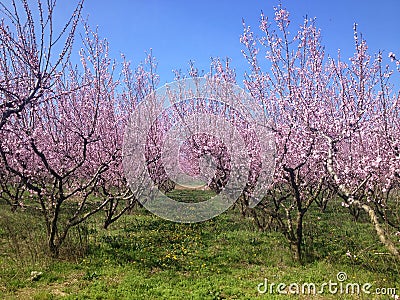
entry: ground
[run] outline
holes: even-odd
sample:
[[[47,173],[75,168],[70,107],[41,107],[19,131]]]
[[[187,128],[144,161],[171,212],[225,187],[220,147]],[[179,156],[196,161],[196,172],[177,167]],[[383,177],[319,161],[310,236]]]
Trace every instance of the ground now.
[[[326,211],[322,212],[314,206],[305,219],[305,260],[303,265],[294,262],[283,235],[278,232],[261,232],[256,229],[251,219],[242,217],[237,209],[232,209],[212,220],[195,224],[179,224],[163,220],[140,208],[125,216],[105,230],[100,227],[100,216],[72,232],[64,247],[59,259],[51,259],[43,253],[43,227],[37,218],[28,213],[11,213],[6,206],[0,206],[0,298],[5,299],[273,299],[300,298],[296,295],[278,295],[276,288],[277,283],[285,283],[287,292],[289,284],[313,283],[319,287],[328,282],[338,283],[337,274],[344,271],[348,277],[343,283],[371,284],[372,294],[353,295],[339,292],[332,294],[326,288],[323,294],[312,295],[301,295],[300,299],[394,299],[386,295],[375,295],[376,288],[397,288],[397,295],[400,290],[400,267],[380,244],[366,218],[356,222],[349,217],[348,211],[337,203],[330,203]],[[274,292],[260,293],[257,288],[263,290],[265,281],[276,284]],[[179,191],[183,198],[198,197],[198,191]],[[32,279],[31,271],[42,272],[40,276]]]

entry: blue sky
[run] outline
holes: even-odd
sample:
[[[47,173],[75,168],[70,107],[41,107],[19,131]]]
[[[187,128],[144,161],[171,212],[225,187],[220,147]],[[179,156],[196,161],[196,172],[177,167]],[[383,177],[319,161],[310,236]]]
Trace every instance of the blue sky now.
[[[172,69],[187,70],[188,60],[193,60],[200,70],[209,68],[210,57],[231,57],[233,65],[236,69],[239,81],[248,66],[242,55],[239,39],[242,32],[242,18],[256,30],[261,10],[268,16],[273,16],[273,8],[280,2],[269,0],[205,0],[199,1],[169,0],[86,0],[83,14],[89,17],[89,23],[94,26],[98,25],[100,34],[109,40],[112,56],[118,58],[122,52],[135,64],[144,58],[144,52],[151,48],[158,61],[158,67],[161,83],[173,81]],[[327,53],[335,56],[339,47],[344,58],[353,54],[353,23],[357,22],[369,45],[371,52],[375,52],[380,49],[385,51],[385,57],[389,51],[400,54],[400,41],[399,37],[400,23],[400,1],[396,0],[339,0],[335,1],[301,0],[289,0],[281,2],[291,13],[292,24],[296,27],[301,24],[304,16],[317,17],[317,25],[322,31],[323,41]],[[69,12],[73,1],[59,0],[59,10],[65,13]]]

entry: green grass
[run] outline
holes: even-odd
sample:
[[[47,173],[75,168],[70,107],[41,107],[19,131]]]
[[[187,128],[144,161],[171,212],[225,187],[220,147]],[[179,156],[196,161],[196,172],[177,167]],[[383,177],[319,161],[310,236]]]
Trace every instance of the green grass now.
[[[349,279],[345,282],[371,283],[374,287],[395,287],[400,290],[399,267],[377,240],[370,224],[362,220],[356,224],[345,209],[332,203],[324,214],[313,207],[305,219],[305,244],[306,262],[302,266],[293,262],[287,243],[279,232],[258,232],[250,219],[243,219],[237,211],[231,210],[207,222],[192,224],[182,224],[165,221],[141,209],[123,217],[107,230],[102,229],[97,219],[72,232],[58,261],[50,259],[44,251],[45,231],[38,218],[27,212],[14,214],[10,213],[7,207],[0,207],[0,299],[283,299],[300,297],[274,294],[258,294],[257,285],[266,279],[270,282],[286,284],[312,282],[316,285],[331,281],[337,283],[336,274],[345,271]],[[387,296],[367,295],[332,295],[327,292],[322,295],[303,295],[301,299],[394,299]],[[198,197],[199,191],[183,191],[182,198]],[[31,279],[31,271],[43,272],[35,281]],[[86,234],[88,238],[81,247],[78,241]],[[347,250],[353,254],[352,259],[346,255]],[[174,197],[180,197],[177,191]]]

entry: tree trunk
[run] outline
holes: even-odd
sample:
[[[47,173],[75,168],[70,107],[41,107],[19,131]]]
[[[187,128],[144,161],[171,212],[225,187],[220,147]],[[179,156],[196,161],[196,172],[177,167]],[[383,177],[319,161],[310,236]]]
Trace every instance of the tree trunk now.
[[[298,261],[301,265],[302,263],[302,251],[303,231],[303,219],[304,213],[303,211],[299,211],[297,214],[297,219],[296,238],[297,238],[296,245],[297,249],[296,254],[296,261]]]
[[[48,246],[50,251],[50,255],[54,258],[57,258],[59,255],[59,251],[61,243],[57,238],[58,236],[58,226],[57,228],[59,214],[60,212],[61,203],[62,202],[58,201],[54,209],[53,216],[48,227],[49,228],[48,233]]]
[[[369,206],[360,202],[357,200],[353,200],[352,204],[356,206],[357,207],[361,208],[368,214],[380,241],[384,244],[391,254],[395,256],[396,258],[400,260],[400,253],[399,251],[394,244],[387,235],[387,234],[381,226],[374,210]]]
[[[51,257],[54,258],[58,258],[59,254],[59,247],[61,245],[56,244],[55,241],[54,237],[50,236],[49,235],[48,241],[48,245]]]

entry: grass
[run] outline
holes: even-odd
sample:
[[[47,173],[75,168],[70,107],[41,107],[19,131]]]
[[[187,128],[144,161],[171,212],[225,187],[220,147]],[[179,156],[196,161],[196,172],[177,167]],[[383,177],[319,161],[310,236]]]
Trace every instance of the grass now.
[[[101,229],[99,219],[94,219],[83,227],[74,229],[66,243],[60,259],[52,261],[43,249],[45,241],[44,228],[37,217],[28,212],[13,214],[5,207],[0,207],[0,299],[273,299],[300,298],[296,295],[260,294],[256,286],[265,281],[284,284],[312,282],[318,285],[331,281],[338,282],[336,276],[337,272],[345,272],[349,278],[345,282],[373,284],[371,289],[396,287],[399,295],[400,285],[399,267],[386,252],[375,236],[370,224],[362,220],[356,224],[344,208],[332,203],[324,213],[313,207],[305,219],[305,240],[306,264],[300,265],[293,262],[287,243],[279,232],[258,232],[250,219],[244,219],[233,209],[207,222],[192,224],[182,224],[165,221],[141,209],[123,217],[107,230]],[[326,289],[324,294],[315,296],[303,295],[300,299],[394,299],[388,296],[331,294]],[[181,198],[197,197],[198,191],[184,191]],[[43,273],[32,279],[32,271]],[[174,193],[175,198],[179,198],[179,193]]]

